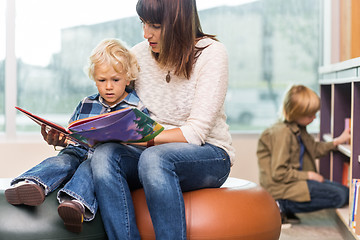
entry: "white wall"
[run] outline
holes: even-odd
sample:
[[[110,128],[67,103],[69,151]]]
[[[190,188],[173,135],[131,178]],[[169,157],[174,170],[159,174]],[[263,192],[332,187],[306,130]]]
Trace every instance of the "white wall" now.
[[[259,177],[258,169],[256,153],[257,144],[260,134],[237,134],[233,136],[233,145],[236,150],[236,158],[234,166],[232,168],[230,176],[244,179],[252,181],[259,184],[258,175]]]
[[[58,154],[54,150],[52,146],[46,145],[48,144],[39,137],[36,137],[35,142],[34,139],[25,138],[21,140],[3,141],[0,140],[0,152],[1,156],[0,161],[0,178],[13,178],[40,162],[45,158]],[[233,143],[236,150],[236,157],[235,164],[231,171],[231,176],[234,177],[245,179],[258,183],[258,172],[256,154],[256,150],[258,135],[256,134],[237,134],[233,136]]]

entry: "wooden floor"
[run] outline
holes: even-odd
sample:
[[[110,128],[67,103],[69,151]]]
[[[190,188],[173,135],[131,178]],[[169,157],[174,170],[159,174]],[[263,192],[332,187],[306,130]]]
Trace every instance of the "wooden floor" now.
[[[306,213],[298,214],[297,215],[301,220],[300,224],[293,225],[289,228],[283,228],[281,231],[280,240],[340,240],[344,240],[343,236],[340,229],[335,210],[332,209],[328,210],[323,210],[310,213]]]

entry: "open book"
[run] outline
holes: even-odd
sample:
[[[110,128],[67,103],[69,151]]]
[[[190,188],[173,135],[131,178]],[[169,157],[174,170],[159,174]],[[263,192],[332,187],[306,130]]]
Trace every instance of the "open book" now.
[[[139,110],[135,108],[126,108],[112,112],[82,119],[70,123],[67,128],[62,127],[62,126],[35,115],[19,107],[14,107],[26,115],[31,119],[40,125],[46,125],[47,129],[54,129],[62,133],[75,142],[84,146],[93,147],[99,143],[112,141],[116,141],[128,143],[143,142],[149,141],[159,134],[164,129],[161,125]]]

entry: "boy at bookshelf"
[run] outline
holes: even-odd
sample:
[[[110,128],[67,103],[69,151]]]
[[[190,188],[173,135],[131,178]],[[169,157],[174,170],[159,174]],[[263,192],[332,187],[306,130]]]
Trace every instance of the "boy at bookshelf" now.
[[[60,141],[57,145],[66,147],[56,156],[52,157],[46,159],[39,164],[12,180],[10,188],[6,189],[5,194],[7,200],[10,204],[17,205],[22,204],[32,206],[39,206],[44,200],[46,195],[56,190],[60,185],[65,184],[57,193],[57,197],[59,201],[58,213],[63,220],[67,229],[73,232],[78,232],[82,231],[82,224],[83,220],[90,221],[94,218],[98,207],[94,192],[90,165],[92,149],[87,148],[70,141],[64,137]],[[88,72],[90,78],[95,81],[98,93],[84,98],[77,106],[69,122],[101,114],[118,110],[129,107],[137,108],[147,114],[148,112],[133,89],[129,87],[131,82],[137,78],[139,68],[135,56],[126,49],[118,39],[108,39],[101,42],[95,47],[90,58]],[[51,136],[45,133],[46,129],[44,125],[41,130],[43,136]]]
[[[312,122],[320,108],[320,99],[316,93],[307,87],[302,85],[294,85],[288,91],[285,96],[282,109],[284,119],[265,130],[261,135],[258,142],[257,153],[260,177],[260,185],[266,189],[273,197],[276,201],[280,210],[283,224],[300,223],[300,219],[294,214],[305,212],[310,212],[327,208],[338,208],[343,206],[348,203],[349,197],[349,191],[348,187],[336,182],[332,182],[325,179],[321,174],[317,173],[315,160],[333,150],[340,144],[347,142],[350,138],[350,129],[345,129],[340,136],[334,138],[332,142],[326,142],[316,141],[307,131],[306,126]]]

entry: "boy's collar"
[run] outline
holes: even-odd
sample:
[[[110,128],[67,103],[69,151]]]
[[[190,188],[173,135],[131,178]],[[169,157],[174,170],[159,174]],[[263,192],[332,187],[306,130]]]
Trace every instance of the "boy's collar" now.
[[[128,87],[126,87],[125,91],[129,94],[122,100],[124,101],[128,104],[131,105],[136,106],[138,105],[140,100],[135,91],[132,89]]]
[[[285,121],[285,122],[289,127],[290,130],[295,134],[299,134],[301,130],[302,129],[306,127],[300,126],[296,123],[294,122],[289,122]]]
[[[111,106],[110,106],[104,102],[104,100],[100,95],[99,93],[95,94],[90,97],[91,98],[96,99],[97,97],[99,101],[104,107],[109,108],[113,108],[117,106],[123,102],[124,102],[132,106],[137,106],[139,102],[139,98],[133,89],[126,87],[125,91],[129,94],[123,99],[119,102],[118,103]]]

